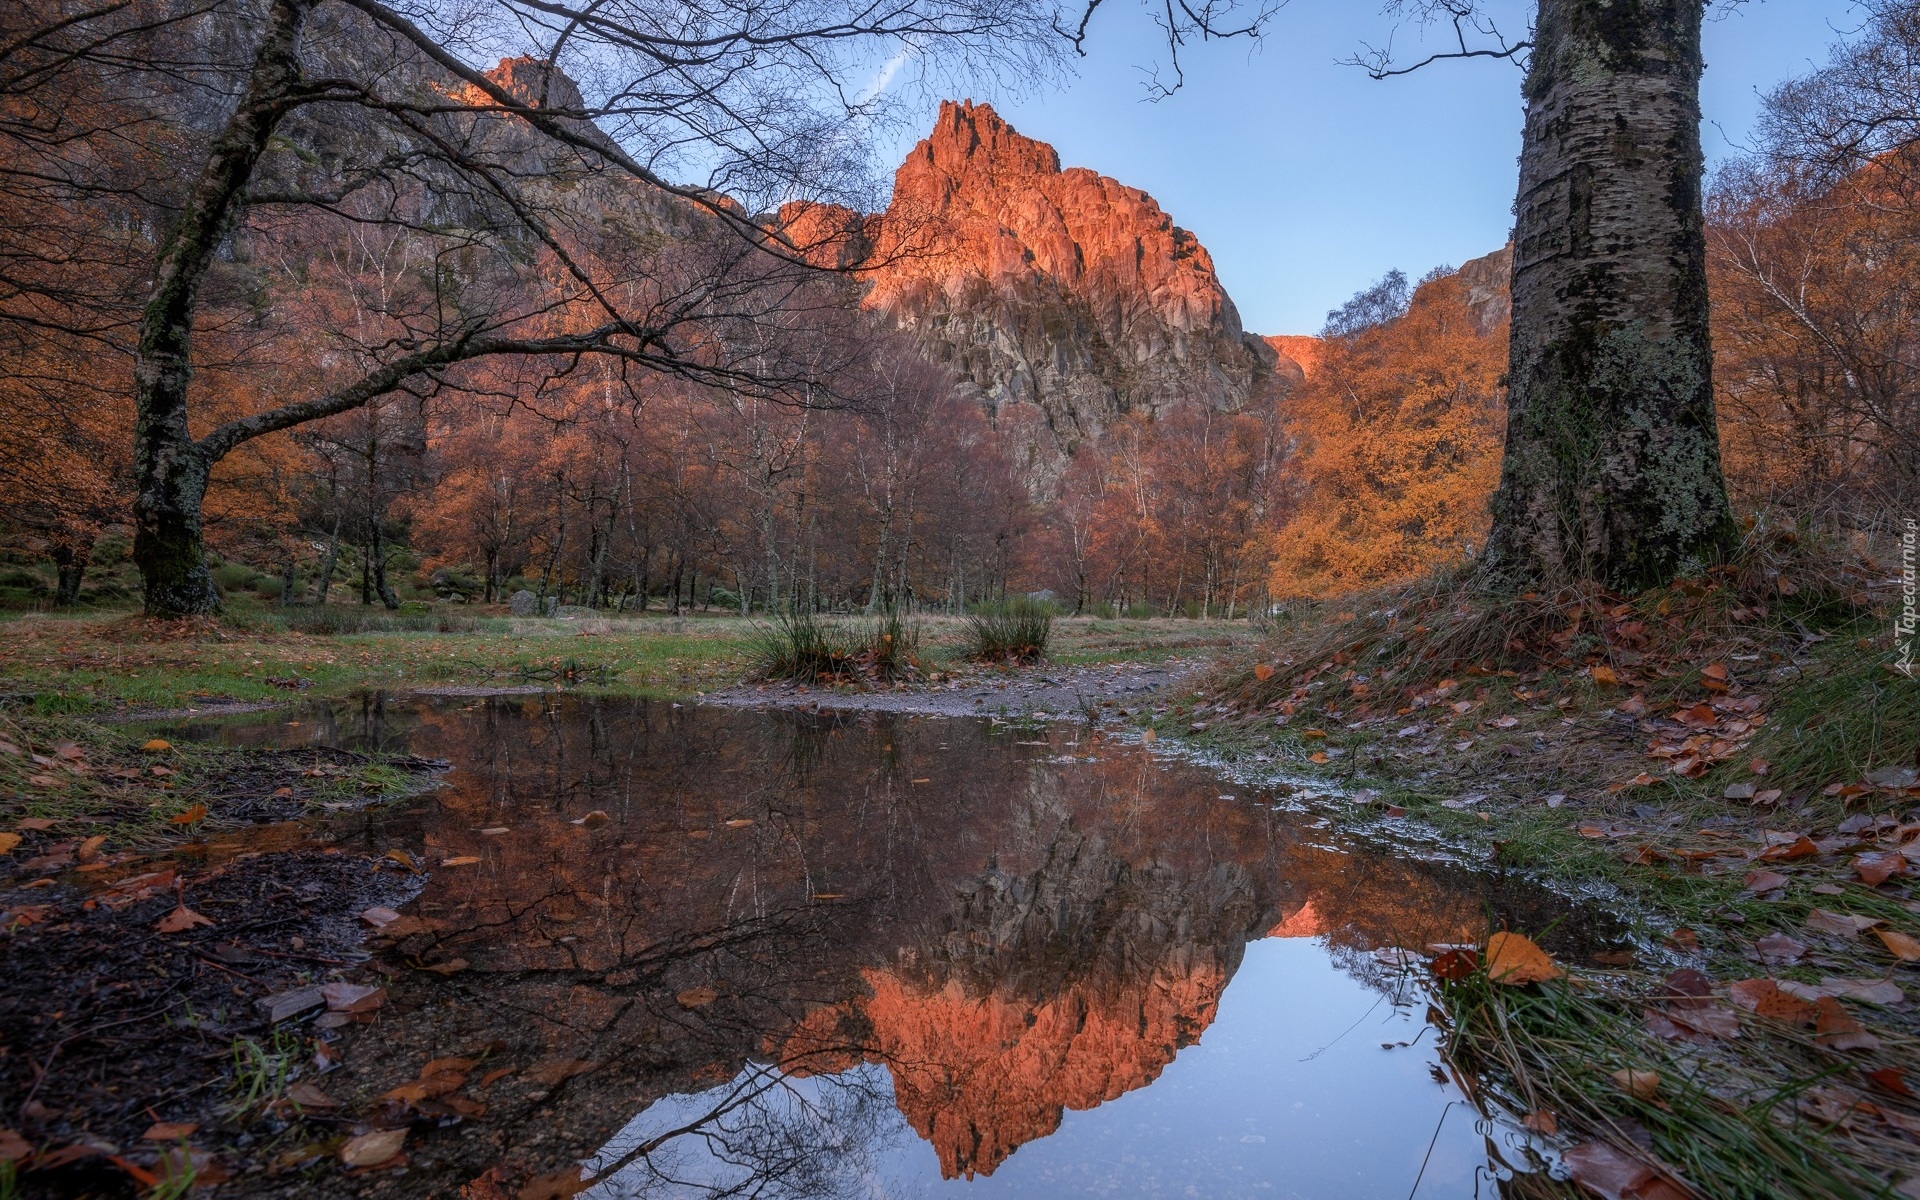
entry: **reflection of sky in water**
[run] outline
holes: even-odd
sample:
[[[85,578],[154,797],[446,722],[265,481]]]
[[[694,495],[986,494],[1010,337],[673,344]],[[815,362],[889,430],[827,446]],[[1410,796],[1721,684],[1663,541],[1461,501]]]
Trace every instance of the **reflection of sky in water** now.
[[[1458,1091],[1433,1079],[1433,1038],[1419,1008],[1404,1008],[1336,967],[1317,938],[1253,942],[1201,1043],[1181,1051],[1156,1082],[1086,1112],[1068,1113],[1058,1132],[1023,1146],[991,1176],[943,1182],[936,1157],[894,1110],[886,1070],[870,1066],[835,1077],[780,1081],[752,1068],[719,1089],[665,1098],[640,1114],[602,1151],[601,1170],[642,1143],[690,1125],[730,1098],[758,1095],[715,1124],[724,1134],[672,1136],[646,1163],[635,1163],[586,1194],[594,1200],[758,1195],[766,1197],[1030,1197],[1075,1196],[1232,1198],[1465,1197],[1490,1193],[1485,1142]],[[1416,1039],[1415,1047],[1385,1050],[1382,1044]]]

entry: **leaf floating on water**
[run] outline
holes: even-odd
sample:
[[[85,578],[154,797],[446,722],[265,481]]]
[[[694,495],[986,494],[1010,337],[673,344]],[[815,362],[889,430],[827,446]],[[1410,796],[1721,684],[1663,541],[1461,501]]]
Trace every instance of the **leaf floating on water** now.
[[[457,867],[478,864],[481,860],[479,856],[458,856],[442,860],[439,866],[446,867]]]
[[[1651,1102],[1657,1097],[1662,1081],[1660,1075],[1656,1071],[1626,1068],[1613,1072],[1611,1077],[1621,1090],[1643,1102]]]
[[[394,1158],[402,1151],[408,1132],[404,1129],[378,1130],[351,1138],[342,1146],[339,1154],[340,1162],[351,1168],[356,1168],[377,1166]]]
[[[573,821],[572,824],[588,828],[594,828],[607,823],[611,820],[610,816],[603,810],[596,809]]]
[[[713,1004],[719,997],[719,993],[712,988],[703,985],[681,991],[676,994],[676,1001],[681,1007],[692,1010]]]
[[[1559,1132],[1556,1114],[1549,1110],[1537,1109],[1523,1117],[1521,1123],[1524,1128],[1547,1137],[1555,1137]]]
[[[359,913],[359,919],[376,929],[383,929],[400,919],[401,914],[394,910],[381,906],[373,906]]]
[[[1507,986],[1522,986],[1561,978],[1564,973],[1540,947],[1524,935],[1503,931],[1492,935],[1487,946],[1487,970],[1490,981]]]
[[[1906,934],[1884,929],[1873,930],[1891,954],[1900,960],[1906,962],[1920,962],[1920,941]]]
[[[189,909],[182,903],[168,915],[157,922],[154,928],[161,933],[177,933],[202,925],[210,926],[214,924],[211,919]]]
[[[757,822],[753,819],[740,818],[726,821],[725,824],[727,828],[736,829],[754,825]]]
[[[471,968],[471,963],[463,958],[455,958],[444,962],[424,965],[421,969],[444,976],[451,976]]]
[[[388,851],[383,857],[398,864],[407,870],[417,874],[418,869],[412,856],[403,849],[395,848]]]

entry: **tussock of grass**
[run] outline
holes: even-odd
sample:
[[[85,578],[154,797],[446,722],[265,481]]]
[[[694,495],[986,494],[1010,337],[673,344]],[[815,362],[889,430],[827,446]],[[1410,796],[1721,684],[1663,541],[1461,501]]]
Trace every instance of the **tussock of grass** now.
[[[1047,604],[1016,597],[1003,604],[968,618],[970,656],[980,661],[1003,661],[1034,662],[1046,657],[1051,638],[1053,617]]]
[[[1592,976],[1523,988],[1499,987],[1480,972],[1436,987],[1448,1034],[1446,1053],[1483,1106],[1520,1116],[1550,1112],[1560,1126],[1598,1137],[1714,1197],[1795,1196],[1852,1200],[1888,1195],[1890,1187],[1920,1172],[1920,1148],[1868,1109],[1846,1110],[1851,1097],[1905,1119],[1920,1119],[1920,1104],[1876,1087],[1863,1075],[1883,1061],[1817,1046],[1810,1030],[1736,1010],[1741,1037],[1704,1043],[1662,1040],[1648,1032],[1645,1013],[1670,990],[1650,977]],[[1659,1092],[1643,1100],[1624,1091],[1612,1073],[1625,1069],[1658,1073]]]
[[[831,626],[809,611],[800,611],[782,615],[759,632],[752,649],[756,672],[760,677],[771,680],[788,680],[806,685],[815,685],[825,680],[851,676],[857,670],[858,650],[844,632]]]

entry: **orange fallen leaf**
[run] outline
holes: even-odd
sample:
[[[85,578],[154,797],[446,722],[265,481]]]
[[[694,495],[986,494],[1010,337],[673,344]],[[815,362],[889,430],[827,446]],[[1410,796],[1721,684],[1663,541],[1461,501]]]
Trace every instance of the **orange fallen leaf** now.
[[[457,867],[476,864],[482,860],[477,856],[458,856],[451,858],[445,859],[439,864],[443,867]]]
[[[1656,1098],[1662,1081],[1659,1073],[1649,1070],[1640,1070],[1628,1068],[1613,1072],[1611,1077],[1621,1090],[1641,1101],[1650,1102]]]
[[[196,803],[184,811],[169,818],[169,823],[180,825],[188,825],[196,823],[206,818],[208,810],[204,803]]]
[[[156,1122],[142,1134],[142,1140],[151,1141],[173,1141],[187,1137],[198,1130],[198,1123],[172,1122]]]
[[[1489,940],[1486,955],[1488,976],[1493,982],[1509,986],[1523,986],[1560,978],[1564,973],[1538,945],[1524,935],[1503,931],[1494,934]]]
[[[339,1154],[340,1162],[351,1168],[376,1166],[392,1159],[402,1151],[407,1135],[407,1130],[403,1129],[377,1130],[351,1138],[341,1148]]]
[[[214,923],[211,919],[189,909],[182,903],[168,915],[157,922],[154,928],[161,933],[177,933],[202,925],[210,926]]]
[[[1881,1041],[1861,1025],[1845,1008],[1837,998],[1825,995],[1818,1001],[1815,1039],[1818,1044],[1837,1050],[1877,1050],[1881,1048]]]
[[[1729,997],[1734,1005],[1761,1017],[1797,1025],[1812,1024],[1817,1014],[1815,1006],[1782,990],[1774,979],[1748,979],[1729,984]]]
[[[1323,739],[1328,736],[1327,731],[1320,729],[1308,729],[1302,732],[1302,737],[1308,739]]]
[[[676,1002],[683,1008],[692,1009],[706,1006],[716,1001],[719,997],[719,993],[709,986],[698,986],[681,991],[676,994]]]
[[[173,748],[170,742],[159,738],[154,738],[143,744],[141,750],[148,752],[165,752]]]
[[[0,833],[0,854],[9,854],[21,843],[22,839],[19,834],[10,833]]]
[[[1920,962],[1920,941],[1906,934],[1884,929],[1873,930],[1891,954],[1902,961],[1909,962]]]
[[[1558,1132],[1557,1118],[1553,1112],[1543,1109],[1538,1109],[1526,1115],[1521,1122],[1524,1128],[1547,1137],[1557,1136]]]
[[[1617,687],[1622,686],[1620,676],[1612,667],[1604,665],[1597,665],[1591,669],[1591,677],[1596,684],[1606,687]]]
[[[1272,665],[1265,663],[1259,663],[1254,668],[1254,673],[1257,679],[1262,682],[1270,680],[1276,672]]]

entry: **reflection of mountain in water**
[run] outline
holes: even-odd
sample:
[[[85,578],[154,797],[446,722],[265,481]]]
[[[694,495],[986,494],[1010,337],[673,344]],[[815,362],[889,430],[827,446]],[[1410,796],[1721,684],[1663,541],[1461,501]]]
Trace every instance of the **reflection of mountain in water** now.
[[[484,1134],[430,1139],[416,1150],[407,1188],[368,1178],[371,1194],[420,1194],[421,1179],[519,1178],[591,1156],[636,1111],[669,1093],[703,1093],[756,1060],[786,1063],[796,1080],[876,1064],[890,1074],[892,1099],[950,1177],[991,1173],[1022,1145],[1055,1131],[1065,1111],[1091,1108],[1148,1084],[1206,1030],[1251,938],[1322,933],[1352,948],[1468,939],[1483,927],[1487,908],[1533,929],[1548,922],[1515,909],[1544,898],[1501,892],[1456,871],[1331,845],[1323,830],[1250,797],[1223,801],[1217,778],[1116,745],[1078,745],[1098,761],[1050,765],[1065,747],[1018,749],[980,724],[872,715],[852,722],[620,702],[519,699],[426,708],[403,725],[408,748],[458,763],[447,788],[409,815],[367,834],[380,846],[417,838],[431,862],[474,857],[474,866],[436,870],[390,940],[393,1001],[349,1048],[342,1089],[377,1094],[407,1079],[426,1059],[479,1046],[517,1072],[492,1086]],[[413,969],[458,961],[468,965],[446,979]]]

